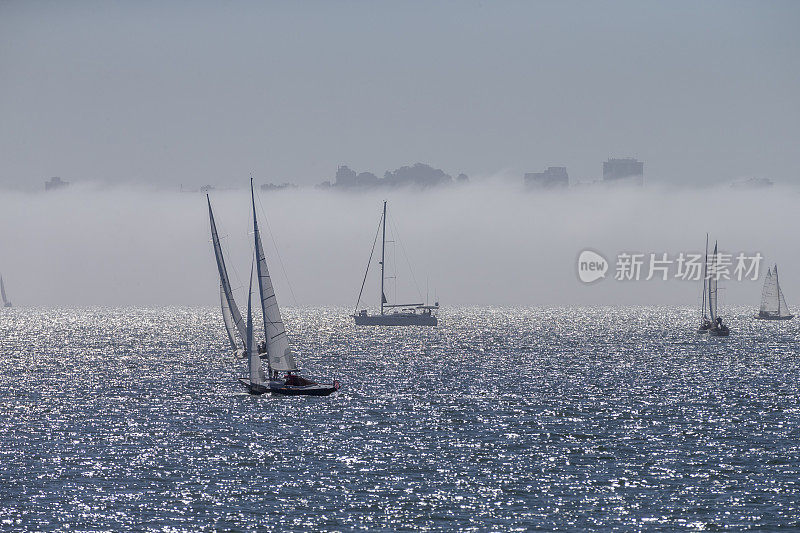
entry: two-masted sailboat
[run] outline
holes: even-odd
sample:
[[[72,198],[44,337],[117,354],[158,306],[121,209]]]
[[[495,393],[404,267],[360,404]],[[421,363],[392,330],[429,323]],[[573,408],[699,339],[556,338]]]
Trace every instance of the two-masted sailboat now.
[[[718,262],[719,260],[716,241],[712,256],[711,263],[710,275],[708,275],[707,288],[707,297],[709,316],[711,322],[711,326],[708,330],[709,335],[714,336],[728,336],[730,333],[729,327],[722,323],[722,319],[718,314]]]
[[[258,278],[258,284],[264,328],[264,341],[255,346],[252,313],[252,280],[253,268],[251,264],[250,292],[248,296],[247,323],[243,321],[234,299],[210,202],[207,195],[213,244],[220,278],[220,290],[223,319],[232,350],[247,357],[248,377],[238,379],[250,394],[262,394],[266,392],[288,395],[310,395],[321,396],[330,394],[339,389],[339,384],[335,381],[331,384],[319,384],[300,376],[293,352],[291,351],[265,257],[257,220],[253,183],[252,178],[250,186],[253,215],[255,266]],[[263,364],[266,360],[266,372]]]
[[[774,267],[768,270],[765,279],[763,289],[759,314],[754,318],[766,320],[788,320],[794,317],[790,312],[781,289],[778,277],[777,264]]]
[[[382,233],[380,268],[381,272],[380,279],[380,313],[370,315],[366,309],[358,310],[360,302],[375,249],[375,239],[361,287],[353,316],[356,325],[371,326],[435,326],[439,323],[435,313],[439,308],[439,302],[432,305],[425,303],[390,303],[386,297],[385,290],[386,224],[387,202],[384,201],[382,214],[379,229]]]
[[[6,293],[4,284],[2,276],[0,276],[0,296],[2,297],[2,301],[3,307],[8,308],[12,307],[12,303],[8,298]]]

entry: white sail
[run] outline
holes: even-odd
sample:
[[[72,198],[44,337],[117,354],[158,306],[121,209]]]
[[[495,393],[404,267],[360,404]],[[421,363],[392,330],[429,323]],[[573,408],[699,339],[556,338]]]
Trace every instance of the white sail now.
[[[709,313],[709,317],[712,323],[716,322],[717,314],[717,308],[718,278],[716,262],[717,260],[717,245],[715,242],[715,246],[711,260],[711,268],[709,273],[708,288],[708,294],[707,296]]]
[[[223,256],[221,245],[208,195],[207,198],[213,245],[220,279],[222,294],[222,312],[228,333],[235,350],[237,345],[233,340],[236,335],[232,333],[229,324],[229,319],[238,331],[238,335],[242,342],[242,347],[246,342],[246,338],[245,325],[234,299]]]
[[[247,321],[246,326],[246,339],[245,343],[248,360],[249,379],[251,384],[262,384],[266,382],[266,379],[259,355],[255,346],[252,316],[252,286],[253,268],[251,263],[251,268],[250,281],[248,295]]]
[[[254,196],[253,183],[251,178],[251,196],[253,211],[254,235],[256,262],[260,290],[261,304],[268,358],[271,369],[277,371],[296,371],[297,367],[294,356],[290,349],[288,340],[283,323],[274,289],[266,262],[257,221]]]
[[[778,278],[778,274],[777,265],[775,265],[773,271],[777,293],[777,300],[778,304],[777,315],[781,317],[787,317],[791,316],[791,314],[785,300]]]
[[[779,302],[780,303],[778,316],[782,317],[786,317],[791,316],[791,312],[790,312],[779,284],[778,286]]]
[[[770,267],[766,274],[762,291],[761,305],[759,310],[761,315],[778,315],[779,307],[779,301],[777,278],[773,273],[772,269]]]
[[[235,325],[225,293],[223,284],[220,282],[220,300],[223,318],[226,330],[232,350],[237,352],[238,347],[235,341],[235,338],[239,333]]]
[[[762,296],[759,311],[759,318],[791,318],[792,316],[787,305],[779,283],[777,265],[767,271],[762,290]]]
[[[6,293],[2,276],[0,276],[0,292],[2,297],[2,301],[4,306],[9,306],[10,302],[8,301]]]

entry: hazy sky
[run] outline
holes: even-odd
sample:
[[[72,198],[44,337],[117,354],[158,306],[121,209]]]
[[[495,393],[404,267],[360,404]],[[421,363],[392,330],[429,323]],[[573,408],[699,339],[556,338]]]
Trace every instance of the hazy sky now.
[[[42,180],[55,174],[69,180],[163,185],[242,184],[251,173],[260,181],[313,183],[332,178],[338,164],[378,173],[417,161],[475,177],[504,173],[514,176],[550,165],[565,165],[573,179],[595,179],[608,156],[634,156],[642,159],[650,183],[710,183],[757,175],[793,185],[800,182],[800,3],[792,2],[26,2],[1,2],[0,12],[0,188],[40,188]]]

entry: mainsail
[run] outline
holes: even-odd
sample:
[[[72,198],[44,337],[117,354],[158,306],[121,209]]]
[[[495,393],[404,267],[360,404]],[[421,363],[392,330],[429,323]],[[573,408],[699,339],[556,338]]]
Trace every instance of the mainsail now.
[[[708,293],[707,297],[709,313],[709,317],[712,323],[716,321],[717,315],[717,292],[718,278],[716,262],[717,258],[717,244],[715,241],[715,245],[711,260],[711,270],[709,274],[708,285]]]
[[[763,317],[787,317],[791,316],[789,309],[781,289],[778,278],[777,264],[772,269],[768,269],[765,279],[762,291],[762,296],[759,315]]]
[[[221,245],[208,195],[207,198],[213,245],[220,278],[221,290],[221,304],[223,316],[229,338],[234,349],[236,349],[236,343],[233,341],[237,334],[242,339],[243,347],[246,343],[246,336],[245,325],[234,299],[223,256]]]
[[[10,305],[10,302],[8,301],[4,286],[3,279],[1,275],[0,278],[0,291],[2,298],[3,305],[7,307]]]
[[[266,379],[259,355],[255,345],[253,328],[252,313],[252,289],[253,267],[251,262],[250,283],[248,293],[247,323],[246,326],[246,339],[245,344],[248,360],[249,379],[251,384],[258,384],[265,383]]]
[[[251,178],[251,196],[253,212],[254,236],[257,270],[260,290],[261,304],[268,358],[271,370],[280,371],[296,371],[297,367],[294,356],[289,347],[288,337],[287,337],[266,261],[257,221],[253,184],[253,180]]]
[[[772,315],[778,315],[779,302],[777,280],[772,271],[772,268],[769,268],[766,274],[762,291],[761,305],[759,310],[761,314]]]

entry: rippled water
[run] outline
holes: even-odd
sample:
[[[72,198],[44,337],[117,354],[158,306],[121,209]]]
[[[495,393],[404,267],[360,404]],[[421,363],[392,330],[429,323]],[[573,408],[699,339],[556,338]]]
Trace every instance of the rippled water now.
[[[800,528],[800,356],[798,321],[773,323],[750,320],[752,309],[731,310],[732,337],[714,340],[694,334],[694,310],[670,308],[565,308],[521,309],[469,308],[445,311],[442,327],[431,329],[354,328],[342,308],[287,309],[287,327],[308,376],[340,379],[344,389],[327,398],[249,397],[234,382],[242,367],[227,360],[218,310],[186,308],[78,310],[11,309],[0,313],[0,528],[98,530],[292,529],[296,530],[491,529],[795,529]]]

